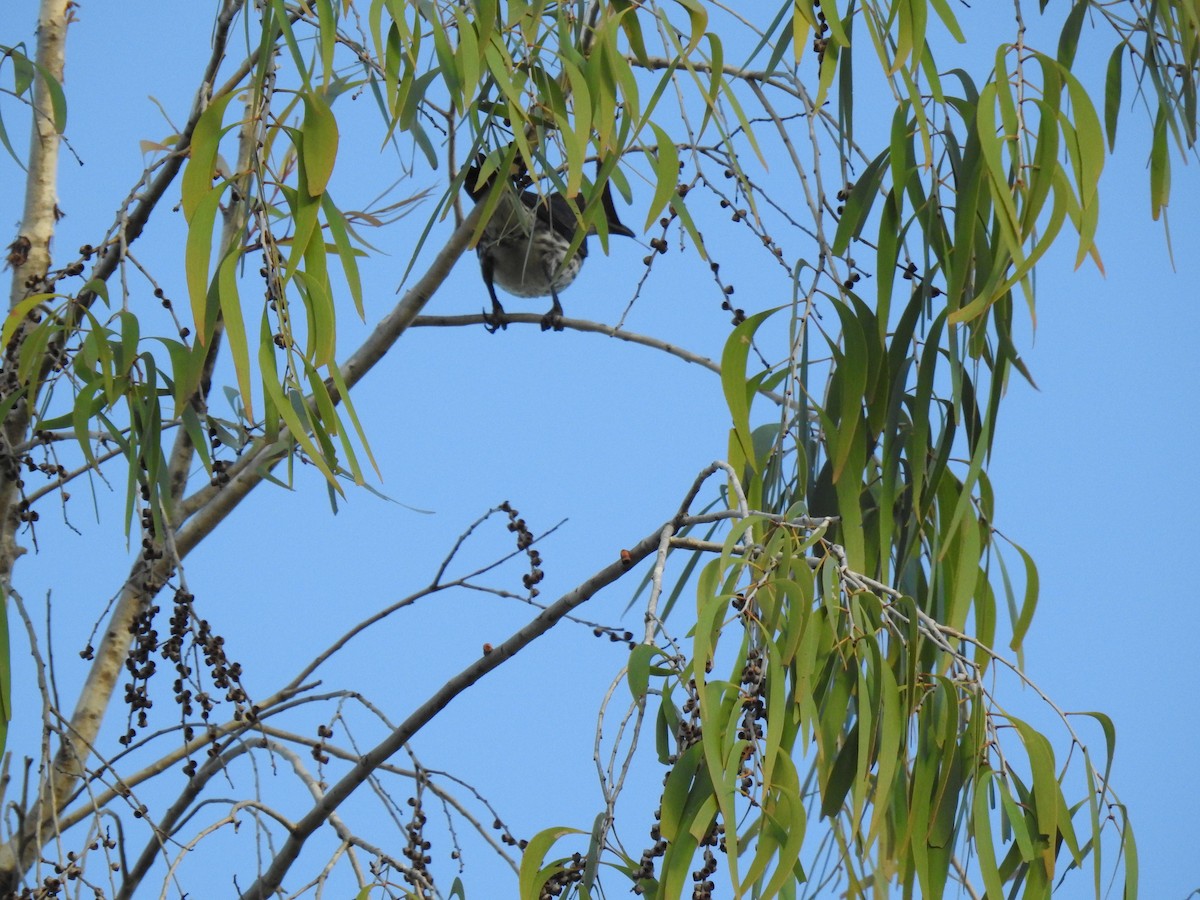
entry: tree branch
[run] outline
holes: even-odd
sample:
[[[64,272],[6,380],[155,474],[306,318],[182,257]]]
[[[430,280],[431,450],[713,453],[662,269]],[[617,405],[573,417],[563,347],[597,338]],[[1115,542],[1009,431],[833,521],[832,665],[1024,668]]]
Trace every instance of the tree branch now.
[[[48,78],[63,83],[66,33],[70,19],[69,0],[43,0],[39,11],[36,61],[41,72],[33,87],[33,118],[24,209],[18,236],[10,249],[9,262],[13,268],[10,308],[43,287],[51,262],[50,245],[57,219],[57,163],[61,137],[57,130]],[[3,422],[3,465],[0,474],[0,596],[9,596],[13,566],[22,551],[15,539],[21,523],[18,486],[18,463],[10,449],[22,443],[28,431],[29,404],[18,401]],[[0,847],[0,887],[14,888],[20,869],[17,850],[10,843]],[[20,347],[5,358],[1,391],[7,395],[20,392],[17,371]],[[11,677],[6,664],[0,675],[6,681]]]
[[[720,365],[713,360],[666,341],[650,336],[632,332],[613,326],[589,320],[564,318],[560,320],[564,328],[581,332],[599,334],[631,343],[659,350],[720,375]],[[484,324],[484,314],[467,314],[456,316],[419,316],[412,323],[412,327],[464,327]],[[543,316],[539,314],[505,312],[496,318],[504,324],[541,325]],[[781,394],[759,388],[758,393],[780,405],[796,405]]]
[[[361,757],[351,771],[330,788],[324,799],[296,822],[287,839],[265,871],[243,894],[244,900],[266,900],[275,893],[308,839],[347,798],[370,777],[372,773],[457,696],[552,628],[560,620],[603,588],[617,580],[657,549],[662,531],[661,526],[645,537],[626,553],[547,607],[542,613],[445,683],[399,725],[394,732]]]
[[[340,368],[348,389],[352,389],[384,356],[414,321],[422,309],[445,279],[469,242],[484,207],[478,206],[467,216],[435,258],[424,275],[380,321],[374,330]],[[185,500],[184,504],[191,517],[177,534],[176,543],[181,559],[197,545],[256,487],[262,482],[283,455],[291,434],[285,427],[276,441],[270,443],[260,440],[253,445],[228,469],[229,481],[214,493],[204,493],[202,503],[198,505]],[[340,403],[342,398],[336,387],[330,384],[328,388],[333,403]]]

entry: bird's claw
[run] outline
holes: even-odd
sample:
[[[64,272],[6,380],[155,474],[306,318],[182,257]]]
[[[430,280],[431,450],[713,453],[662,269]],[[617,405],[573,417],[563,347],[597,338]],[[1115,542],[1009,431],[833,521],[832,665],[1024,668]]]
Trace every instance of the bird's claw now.
[[[505,330],[507,327],[507,322],[502,320],[503,310],[495,308],[490,312],[483,310],[483,322],[485,330],[490,334],[494,334],[499,330]]]
[[[553,300],[553,306],[542,318],[540,322],[541,331],[553,330],[560,333],[564,329],[563,320],[563,309],[558,299],[556,294],[552,294]]]

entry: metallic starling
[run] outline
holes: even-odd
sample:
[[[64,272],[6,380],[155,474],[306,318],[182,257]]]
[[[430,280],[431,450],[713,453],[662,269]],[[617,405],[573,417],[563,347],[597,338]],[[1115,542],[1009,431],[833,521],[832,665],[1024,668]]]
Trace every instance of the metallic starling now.
[[[554,304],[541,320],[541,329],[562,330],[562,307],[557,294],[573,282],[587,255],[586,234],[572,258],[567,260],[566,255],[578,231],[577,206],[558,192],[544,196],[528,191],[506,190],[484,229],[476,247],[484,281],[492,301],[492,311],[484,313],[485,329],[492,333],[507,326],[502,320],[504,310],[496,295],[496,283],[509,293],[521,297],[551,296]],[[634,232],[619,221],[607,182],[603,189],[602,198],[609,234],[635,237]],[[464,186],[471,199],[477,203],[487,196],[491,184],[478,184],[479,170],[477,164],[469,170]]]

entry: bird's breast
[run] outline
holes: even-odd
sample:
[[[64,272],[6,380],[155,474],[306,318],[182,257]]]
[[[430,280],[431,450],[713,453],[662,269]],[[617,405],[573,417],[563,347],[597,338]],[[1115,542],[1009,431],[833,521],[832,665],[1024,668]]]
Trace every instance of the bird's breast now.
[[[494,282],[510,294],[521,297],[545,296],[564,289],[573,282],[583,264],[583,253],[577,252],[568,260],[564,261],[571,244],[551,229],[534,227],[532,235],[518,228],[499,229],[495,231],[489,226],[484,232],[476,250],[481,260],[491,261]]]

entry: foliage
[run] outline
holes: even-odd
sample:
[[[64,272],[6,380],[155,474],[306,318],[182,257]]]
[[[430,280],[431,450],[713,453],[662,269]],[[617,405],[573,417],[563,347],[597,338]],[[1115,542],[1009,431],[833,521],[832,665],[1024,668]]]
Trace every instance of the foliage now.
[[[1034,268],[1054,244],[1072,243],[1076,265],[1098,265],[1099,178],[1134,83],[1153,135],[1148,191],[1155,219],[1169,199],[1171,156],[1195,147],[1200,24],[1188,2],[1084,1],[1028,30],[1018,2],[1011,40],[970,54],[991,68],[949,65],[977,13],[939,0],[791,2],[737,14],[701,0],[580,4],[487,0],[470,3],[224,1],[215,21],[213,53],[186,124],[156,151],[113,225],[71,262],[51,264],[53,156],[68,123],[61,43],[69,5],[45,0],[39,48],[0,48],[13,77],[8,99],[33,107],[34,149],[23,159],[7,136],[15,104],[0,107],[0,143],[30,175],[25,221],[8,254],[15,285],[3,331],[4,482],[0,571],[17,609],[18,545],[43,504],[81,474],[123,470],[124,529],[142,549],[112,611],[75,715],[47,716],[43,774],[0,855],[7,886],[17,893],[53,834],[95,826],[107,802],[182,759],[189,782],[155,824],[160,835],[176,835],[210,783],[262,736],[268,752],[295,756],[295,743],[268,720],[303,703],[313,665],[270,697],[253,701],[186,588],[183,560],[264,480],[292,486],[301,464],[322,474],[334,505],[349,485],[366,485],[376,466],[353,389],[412,324],[479,324],[479,315],[438,322],[416,318],[500,200],[499,190],[466,216],[458,209],[465,164],[483,155],[484,173],[525,171],[538,191],[580,195],[581,225],[605,231],[600,194],[607,182],[645,211],[647,279],[673,236],[714,279],[733,322],[718,371],[731,422],[726,462],[701,475],[678,512],[657,529],[451,680],[352,764],[285,828],[243,896],[266,897],[278,889],[312,834],[368,780],[388,770],[414,783],[408,864],[349,834],[339,837],[399,871],[413,897],[436,893],[421,845],[420,793],[436,789],[421,762],[398,774],[386,762],[449,701],[648,557],[646,635],[629,652],[628,760],[646,721],[666,776],[651,844],[638,859],[611,838],[623,777],[608,771],[605,810],[590,828],[549,827],[527,842],[518,875],[522,898],[633,889],[644,896],[796,896],[802,884],[833,892],[941,896],[953,882],[980,885],[988,896],[1045,896],[1068,870],[1085,869],[1098,896],[1118,860],[1129,897],[1137,893],[1134,833],[1108,779],[1115,737],[1104,713],[1088,713],[1106,737],[1097,755],[1047,697],[1058,731],[1044,731],[1007,709],[998,684],[1026,683],[1019,656],[1037,604],[1037,571],[1027,552],[999,535],[987,467],[1009,378],[1030,378],[1013,334],[1019,316],[1036,317]],[[415,278],[394,309],[377,318],[362,286],[374,249],[365,232],[408,213],[418,194],[365,210],[346,210],[332,190],[363,112],[350,98],[374,101],[374,136],[416,171],[439,170],[442,189],[407,263]],[[88,765],[121,670],[129,672],[127,746],[147,729],[155,654],[176,668],[181,741],[150,768],[107,789],[110,763]],[[131,252],[156,207],[178,203],[187,228],[179,254],[188,301],[180,311]],[[775,287],[756,310],[736,307],[714,232],[753,242]],[[132,897],[166,845],[153,835],[111,893]],[[501,507],[529,560],[528,599],[536,598],[540,563],[522,519]],[[457,545],[430,584],[401,603],[479,581],[444,577]],[[721,472],[726,484],[709,510],[691,511],[706,478]],[[157,638],[155,597],[173,595],[169,639]],[[162,306],[165,321],[125,279],[136,268]],[[367,334],[349,355],[339,347],[357,315]],[[48,473],[45,488],[25,490],[21,467]],[[370,896],[375,876],[355,872],[360,896]],[[226,404],[211,387],[228,373]],[[996,650],[1007,634],[1016,663]],[[711,199],[733,222],[711,219]],[[676,577],[667,557],[689,557]],[[53,894],[45,879],[28,896]]]

